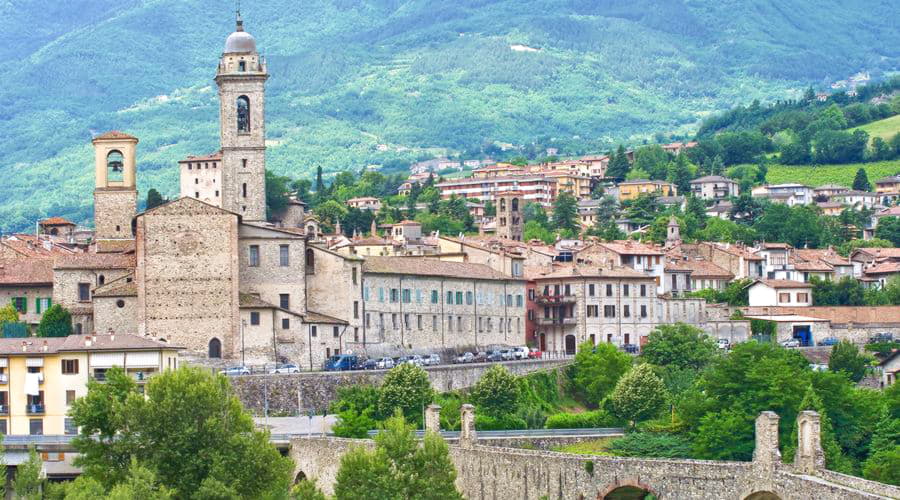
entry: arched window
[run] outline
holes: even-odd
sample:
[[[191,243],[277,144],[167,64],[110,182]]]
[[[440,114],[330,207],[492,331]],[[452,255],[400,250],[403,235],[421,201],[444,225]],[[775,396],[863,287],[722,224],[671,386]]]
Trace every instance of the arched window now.
[[[505,198],[501,198],[500,201],[500,210],[501,212],[506,211],[506,200]]]
[[[250,103],[247,96],[239,96],[236,103],[237,109],[237,127],[239,132],[250,133]]]
[[[315,274],[315,257],[313,249],[306,249],[306,257],[305,261],[306,267],[306,274]]]
[[[217,359],[221,358],[221,343],[219,339],[213,338],[209,343],[209,348],[208,357]]]
[[[107,156],[107,180],[114,182],[122,182],[124,177],[124,156],[119,150],[111,150]]]
[[[513,212],[517,212],[519,208],[519,202],[518,198],[513,198],[512,201],[512,205],[511,209]]]
[[[98,276],[98,284],[99,286],[103,286],[105,283],[105,276],[101,274],[101,275]]]
[[[54,236],[58,235],[58,230],[57,228],[53,228],[50,230],[50,234]]]

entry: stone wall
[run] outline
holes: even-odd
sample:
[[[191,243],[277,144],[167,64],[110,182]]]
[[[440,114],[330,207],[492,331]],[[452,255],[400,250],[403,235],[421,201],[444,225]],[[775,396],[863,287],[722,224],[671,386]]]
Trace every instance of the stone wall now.
[[[99,334],[105,334],[112,331],[118,334],[126,334],[137,335],[137,297],[133,296],[121,297],[96,297],[94,300],[94,324],[95,332]]]
[[[110,239],[132,239],[131,221],[136,213],[137,201],[137,191],[133,188],[120,188],[110,187],[108,188],[97,188],[94,192],[94,209],[95,239],[99,240]]]
[[[270,414],[280,414],[291,415],[314,410],[320,413],[336,398],[337,387],[360,384],[380,384],[387,371],[355,371],[351,372],[324,372],[270,375],[254,375],[230,378],[232,385],[245,407],[257,414],[262,414],[267,400]],[[493,364],[478,364],[432,367],[426,368],[435,390],[442,392],[467,388],[473,386],[486,370]],[[514,375],[524,375],[532,372],[558,368],[571,362],[567,360],[542,360],[503,363]]]

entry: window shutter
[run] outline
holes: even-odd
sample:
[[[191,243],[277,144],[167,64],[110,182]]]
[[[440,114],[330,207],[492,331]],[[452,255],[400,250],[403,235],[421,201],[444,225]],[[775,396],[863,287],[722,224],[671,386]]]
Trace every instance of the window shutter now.
[[[22,314],[27,314],[28,308],[28,302],[26,297],[21,297],[22,309]]]
[[[35,312],[36,314],[40,314],[41,312],[41,300],[43,299],[37,298],[35,300],[35,305],[36,309]]]

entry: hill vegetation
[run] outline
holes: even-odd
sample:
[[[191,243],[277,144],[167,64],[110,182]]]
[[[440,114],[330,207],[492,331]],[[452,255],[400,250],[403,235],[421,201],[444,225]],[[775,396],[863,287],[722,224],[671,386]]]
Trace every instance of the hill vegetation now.
[[[875,75],[898,68],[900,37],[892,22],[900,13],[895,2],[772,0],[758,2],[714,1],[461,0],[440,3],[405,0],[274,0],[245,5],[245,21],[266,55],[272,75],[268,89],[269,165],[276,173],[308,178],[318,165],[328,174],[371,164],[395,164],[446,153],[473,157],[499,154],[498,143],[520,147],[514,153],[533,157],[550,145],[569,155],[608,149],[621,141],[638,144],[660,130],[660,140],[689,133],[700,118],[743,101],[797,97],[810,82],[832,81],[864,69]],[[0,35],[0,55],[8,63],[0,78],[0,145],[5,154],[0,170],[4,183],[0,196],[0,230],[27,228],[37,216],[62,215],[82,223],[90,221],[92,178],[90,140],[92,134],[118,128],[140,136],[140,191],[155,187],[168,197],[177,194],[177,159],[218,148],[216,91],[211,78],[225,37],[234,27],[227,8],[198,0],[47,2],[0,2],[5,28]]]

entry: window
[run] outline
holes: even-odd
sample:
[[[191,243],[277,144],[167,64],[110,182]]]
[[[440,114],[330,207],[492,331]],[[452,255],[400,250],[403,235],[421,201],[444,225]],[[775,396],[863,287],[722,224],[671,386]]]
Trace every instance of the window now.
[[[65,435],[78,435],[78,429],[74,422],[73,418],[65,418],[64,423],[64,431]]]
[[[91,300],[91,296],[90,285],[89,283],[78,283],[78,300],[82,302],[86,302]]]
[[[27,313],[27,298],[23,297],[14,297],[12,300],[13,307],[15,308],[18,313],[23,314]],[[89,300],[89,296],[88,299],[82,299],[85,300]],[[79,286],[79,293],[80,291],[80,285]]]
[[[523,307],[523,297],[521,294],[517,294],[516,297],[516,306],[519,307]]]
[[[363,290],[363,300],[366,302],[370,301],[370,292],[368,287],[364,287]]]
[[[403,321],[404,329],[409,330],[410,328],[410,315],[409,313],[405,313],[403,317]]]
[[[357,272],[358,272],[356,267],[351,267],[352,282],[354,285],[358,284]]]
[[[640,295],[641,297],[645,297],[647,294],[647,289],[646,285],[642,284],[641,286],[640,284]]]
[[[808,302],[808,294],[806,293],[798,293],[797,296],[797,302],[800,303]]]
[[[208,357],[211,358],[217,359],[221,358],[221,342],[218,338],[214,338],[210,340],[208,347]]]
[[[592,297],[595,296],[595,285],[593,284],[589,284],[588,287],[588,295]]]
[[[285,330],[289,330],[290,328],[290,319],[288,318],[282,318],[281,323],[281,328]]]
[[[305,256],[306,274],[315,274],[315,255],[313,249],[307,249]]]
[[[458,305],[462,305],[463,303],[463,293],[461,292],[456,292],[456,304]]]
[[[260,267],[260,260],[259,245],[250,245],[249,248],[249,267]]]
[[[62,371],[63,374],[78,374],[79,370],[79,366],[78,359],[61,359]]]
[[[378,289],[378,298],[379,302],[384,302],[384,289],[380,287]]]
[[[599,306],[597,305],[588,305],[587,308],[586,313],[587,317],[598,317],[599,315]]]
[[[779,293],[779,302],[789,303],[790,301],[790,294],[788,293]]]
[[[358,327],[354,327],[354,342],[358,342],[359,340],[359,329]]]
[[[390,302],[393,303],[397,303],[399,300],[399,293],[398,289],[396,289],[392,288],[391,290],[390,288]]]
[[[462,332],[464,329],[464,324],[462,316],[458,316],[457,319],[457,326],[459,331]]]
[[[248,160],[247,159],[243,159],[241,160],[242,164],[242,168],[246,168]]]
[[[333,329],[333,338],[338,338],[340,337],[339,328],[338,326],[334,326]]]
[[[258,312],[251,312],[250,315],[250,324],[255,326],[260,324],[260,313]]]
[[[447,317],[448,331],[452,331],[453,327],[453,317],[451,316],[449,316]]]
[[[416,302],[417,304],[421,304],[422,302],[422,292],[420,289],[416,289]]]
[[[628,305],[624,305],[623,308],[623,317],[630,317],[630,306]]]
[[[409,289],[403,289],[402,292],[402,297],[403,303],[411,303],[411,290]]]
[[[623,289],[623,296],[629,296],[629,295],[630,289],[629,291],[630,286],[628,284],[624,284],[622,285]]]
[[[423,327],[422,315],[417,315],[417,329],[422,331]]]
[[[313,325],[310,328],[310,333],[311,337],[317,337],[317,326]]]
[[[535,292],[534,289],[529,289],[528,292],[528,300],[530,301],[534,301],[535,296]]]
[[[246,62],[244,61],[239,61],[239,66],[238,70],[241,72],[245,72],[246,70]]]
[[[43,435],[43,419],[29,419],[29,435]]]
[[[437,304],[439,300],[438,291],[436,290],[432,290],[431,293],[431,303],[433,304]]]
[[[611,318],[615,317],[615,306],[613,305],[604,305],[604,317]]]
[[[511,294],[507,294],[506,297],[506,306],[511,307],[512,305],[512,296]]]
[[[289,245],[279,245],[279,263],[281,267],[290,267],[290,249]]]
[[[391,316],[392,328],[396,330],[397,328],[398,330],[398,317],[396,313],[392,313]]]
[[[529,321],[533,321],[534,319],[534,311],[532,310],[528,310],[527,313],[527,318]]]
[[[640,308],[640,315],[642,318],[646,318],[647,316],[647,306],[645,305],[641,305]]]
[[[353,305],[353,315],[354,319],[359,319],[359,302],[354,300]]]
[[[612,297],[613,295],[613,286],[610,284],[606,284],[606,296],[608,297]]]
[[[279,306],[283,309],[289,309],[290,307],[290,295],[288,294],[279,294]]]
[[[367,328],[371,327],[371,315],[370,313],[366,313],[364,319],[364,326]]]
[[[453,303],[453,292],[451,291],[447,291],[446,294],[446,303],[450,305],[454,304]]]
[[[250,102],[248,96],[241,96],[237,98],[236,106],[237,114],[237,131],[243,133],[250,133]]]
[[[76,398],[76,391],[74,390],[66,390],[66,404],[67,406],[71,406],[74,402]]]
[[[436,315],[432,315],[432,330],[437,330],[438,327],[437,322],[438,320]]]
[[[466,305],[472,305],[473,303],[473,294],[471,291],[467,291],[469,292],[466,292]]]

